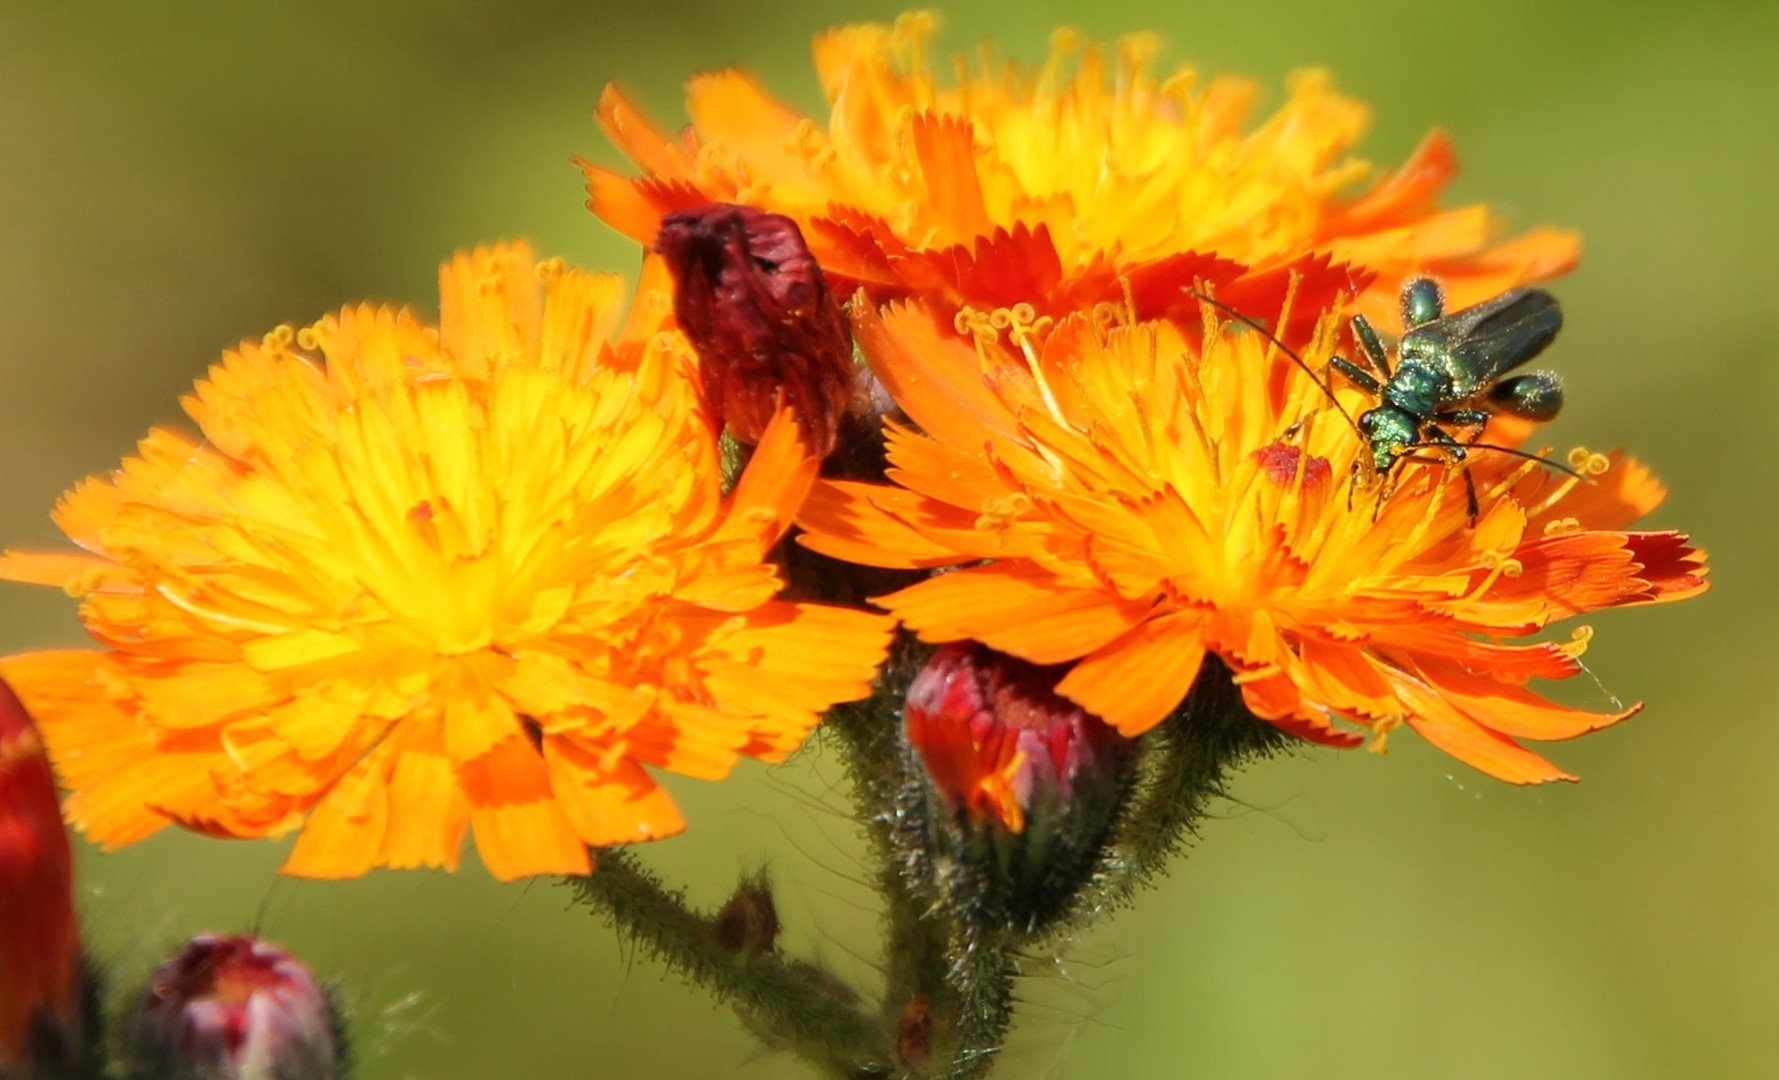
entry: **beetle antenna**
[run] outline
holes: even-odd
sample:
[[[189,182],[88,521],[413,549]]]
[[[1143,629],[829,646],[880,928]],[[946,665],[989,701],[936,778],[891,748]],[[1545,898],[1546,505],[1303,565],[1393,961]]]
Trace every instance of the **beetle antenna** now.
[[[1239,322],[1264,336],[1288,356],[1303,370],[1330,401],[1354,431],[1364,441],[1364,436],[1356,421],[1344,408],[1332,390],[1298,354],[1264,326],[1252,318],[1231,306],[1207,294],[1189,287],[1182,287],[1185,293],[1218,309]]]
[[[1464,450],[1476,449],[1497,452],[1535,462],[1553,471],[1568,475],[1588,484],[1595,483],[1591,477],[1564,464],[1543,456],[1499,445],[1468,442],[1462,445]],[[1442,443],[1417,443],[1408,448],[1425,447],[1447,449]]]

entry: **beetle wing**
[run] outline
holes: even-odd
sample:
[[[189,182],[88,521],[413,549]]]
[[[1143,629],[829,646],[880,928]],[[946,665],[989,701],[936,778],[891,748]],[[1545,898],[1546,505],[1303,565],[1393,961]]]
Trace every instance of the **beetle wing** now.
[[[1517,288],[1476,306],[1454,313],[1439,321],[1440,329],[1446,332],[1453,380],[1463,398],[1483,393],[1504,374],[1528,362],[1550,345],[1563,325],[1562,311],[1555,297],[1543,289]]]

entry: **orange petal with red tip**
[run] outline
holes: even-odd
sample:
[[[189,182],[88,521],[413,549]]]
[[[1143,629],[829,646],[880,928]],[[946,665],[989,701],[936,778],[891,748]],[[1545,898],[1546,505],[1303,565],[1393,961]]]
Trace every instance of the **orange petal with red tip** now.
[[[1206,650],[1202,635],[1202,616],[1195,612],[1181,612],[1144,622],[1079,661],[1056,686],[1056,692],[1089,710],[1127,737],[1135,737],[1159,724],[1182,702],[1199,673]]]
[[[979,309],[1031,303],[1038,313],[1063,316],[1070,310],[1056,292],[1066,279],[1063,266],[1046,225],[1031,227],[1021,221],[1010,229],[993,225],[989,233],[976,237],[972,243],[959,243],[940,250],[920,251],[890,258],[903,289],[938,301],[947,309],[968,304]],[[1088,296],[1115,296],[1116,283],[1108,273],[1096,281],[1075,281],[1072,290]]]
[[[1706,555],[1703,551],[1688,546],[1688,538],[1679,532],[1624,533],[1628,545],[1638,565],[1637,576],[1648,584],[1648,594],[1632,603],[1665,603],[1697,595],[1708,589]]]
[[[843,295],[842,286],[874,289],[878,299],[886,301],[900,298],[905,290],[899,289],[899,278],[877,237],[890,235],[886,225],[850,220],[843,215],[839,217],[819,217],[812,219],[804,229],[806,242],[829,276],[837,295]],[[855,298],[855,307],[868,305],[872,300],[861,292]]]
[[[1653,602],[1667,594],[1675,600],[1704,590],[1703,555],[1685,545],[1685,537],[1675,533],[1628,533],[1581,531],[1550,534],[1523,544],[1513,554],[1522,567],[1517,576],[1499,578],[1484,596],[1453,608],[1461,619],[1483,614],[1490,621],[1504,626],[1523,621],[1539,627],[1552,620],[1616,606]]]
[[[1354,201],[1324,218],[1320,226],[1321,237],[1330,239],[1350,233],[1370,231],[1394,226],[1435,210],[1440,191],[1458,172],[1459,164],[1453,143],[1445,131],[1436,129],[1428,133],[1403,165],[1380,181]]]

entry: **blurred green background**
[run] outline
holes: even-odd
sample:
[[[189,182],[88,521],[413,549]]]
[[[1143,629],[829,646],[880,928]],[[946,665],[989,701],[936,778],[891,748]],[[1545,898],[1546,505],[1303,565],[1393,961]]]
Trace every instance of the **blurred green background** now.
[[[1771,1077],[1779,1071],[1779,669],[1778,453],[1779,251],[1779,11],[1773,5],[1255,0],[1239,3],[1025,0],[951,5],[941,46],[959,50],[991,35],[1009,57],[1039,60],[1051,27],[1068,22],[1101,37],[1152,28],[1201,70],[1253,72],[1276,90],[1291,68],[1324,63],[1377,113],[1365,155],[1391,165],[1434,124],[1451,129],[1468,166],[1450,201],[1490,200],[1521,227],[1553,221],[1585,232],[1585,266],[1558,287],[1570,321],[1552,357],[1568,379],[1570,403],[1553,441],[1634,448],[1675,490],[1653,524],[1690,530],[1713,554],[1714,592],[1680,607],[1608,614],[1569,700],[1647,699],[1644,715],[1552,753],[1585,783],[1524,791],[1489,781],[1402,733],[1388,757],[1315,751],[1256,766],[1169,881],[1056,960],[1034,957],[1005,1077]],[[459,246],[520,234],[581,264],[632,271],[638,253],[587,214],[570,154],[608,155],[589,113],[604,80],[624,80],[665,120],[679,120],[677,84],[694,69],[742,62],[799,105],[817,106],[808,36],[830,21],[893,16],[887,4],[462,2],[0,2],[0,543],[55,545],[46,511],[74,479],[112,466],[227,344],[364,297],[433,305],[435,264]],[[461,874],[382,872],[349,884],[279,880],[282,844],[219,842],[170,833],[112,856],[83,853],[83,907],[93,944],[126,971],[140,971],[194,930],[257,927],[337,979],[351,1004],[364,1077],[803,1076],[789,1060],[758,1057],[732,1017],[625,947],[553,883],[499,886],[470,860]],[[703,900],[718,901],[738,871],[768,866],[780,882],[790,944],[869,984],[874,911],[836,769],[817,745],[784,769],[746,768],[732,784],[675,783],[695,828],[644,853]],[[71,603],[53,591],[5,586],[0,649],[81,642]]]

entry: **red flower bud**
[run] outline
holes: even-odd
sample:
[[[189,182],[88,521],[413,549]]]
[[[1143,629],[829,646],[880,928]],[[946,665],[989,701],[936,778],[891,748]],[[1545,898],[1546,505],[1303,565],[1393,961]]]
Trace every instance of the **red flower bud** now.
[[[792,406],[813,452],[824,457],[834,448],[854,377],[848,322],[793,220],[740,205],[714,203],[664,216],[654,247],[665,259],[675,281],[675,313],[681,327],[698,351],[705,401],[713,417],[743,443],[756,443],[779,405]]]
[[[908,739],[919,754],[929,776],[951,810],[979,822],[995,819],[1009,832],[1023,832],[1028,813],[1060,810],[1075,798],[1077,786],[1107,784],[1126,740],[1101,720],[1053,692],[1062,670],[1034,665],[972,643],[940,648],[910,684],[905,704]]]
[[[300,962],[280,948],[247,935],[230,937],[203,933],[154,971],[138,1006],[129,1035],[132,1073],[170,1080],[333,1080],[342,1075],[344,1056],[336,1010],[314,975]]]
[[[963,919],[1035,932],[1066,912],[1069,901],[1089,878],[1135,776],[1135,743],[1054,690],[1066,668],[1037,666],[972,643],[943,646],[912,680],[905,698],[904,731],[925,780],[924,823],[910,861],[931,875],[925,886]]]
[[[80,948],[72,895],[72,858],[54,779],[36,728],[15,694],[0,681],[0,1076],[72,1074],[68,1064],[84,1049]]]

